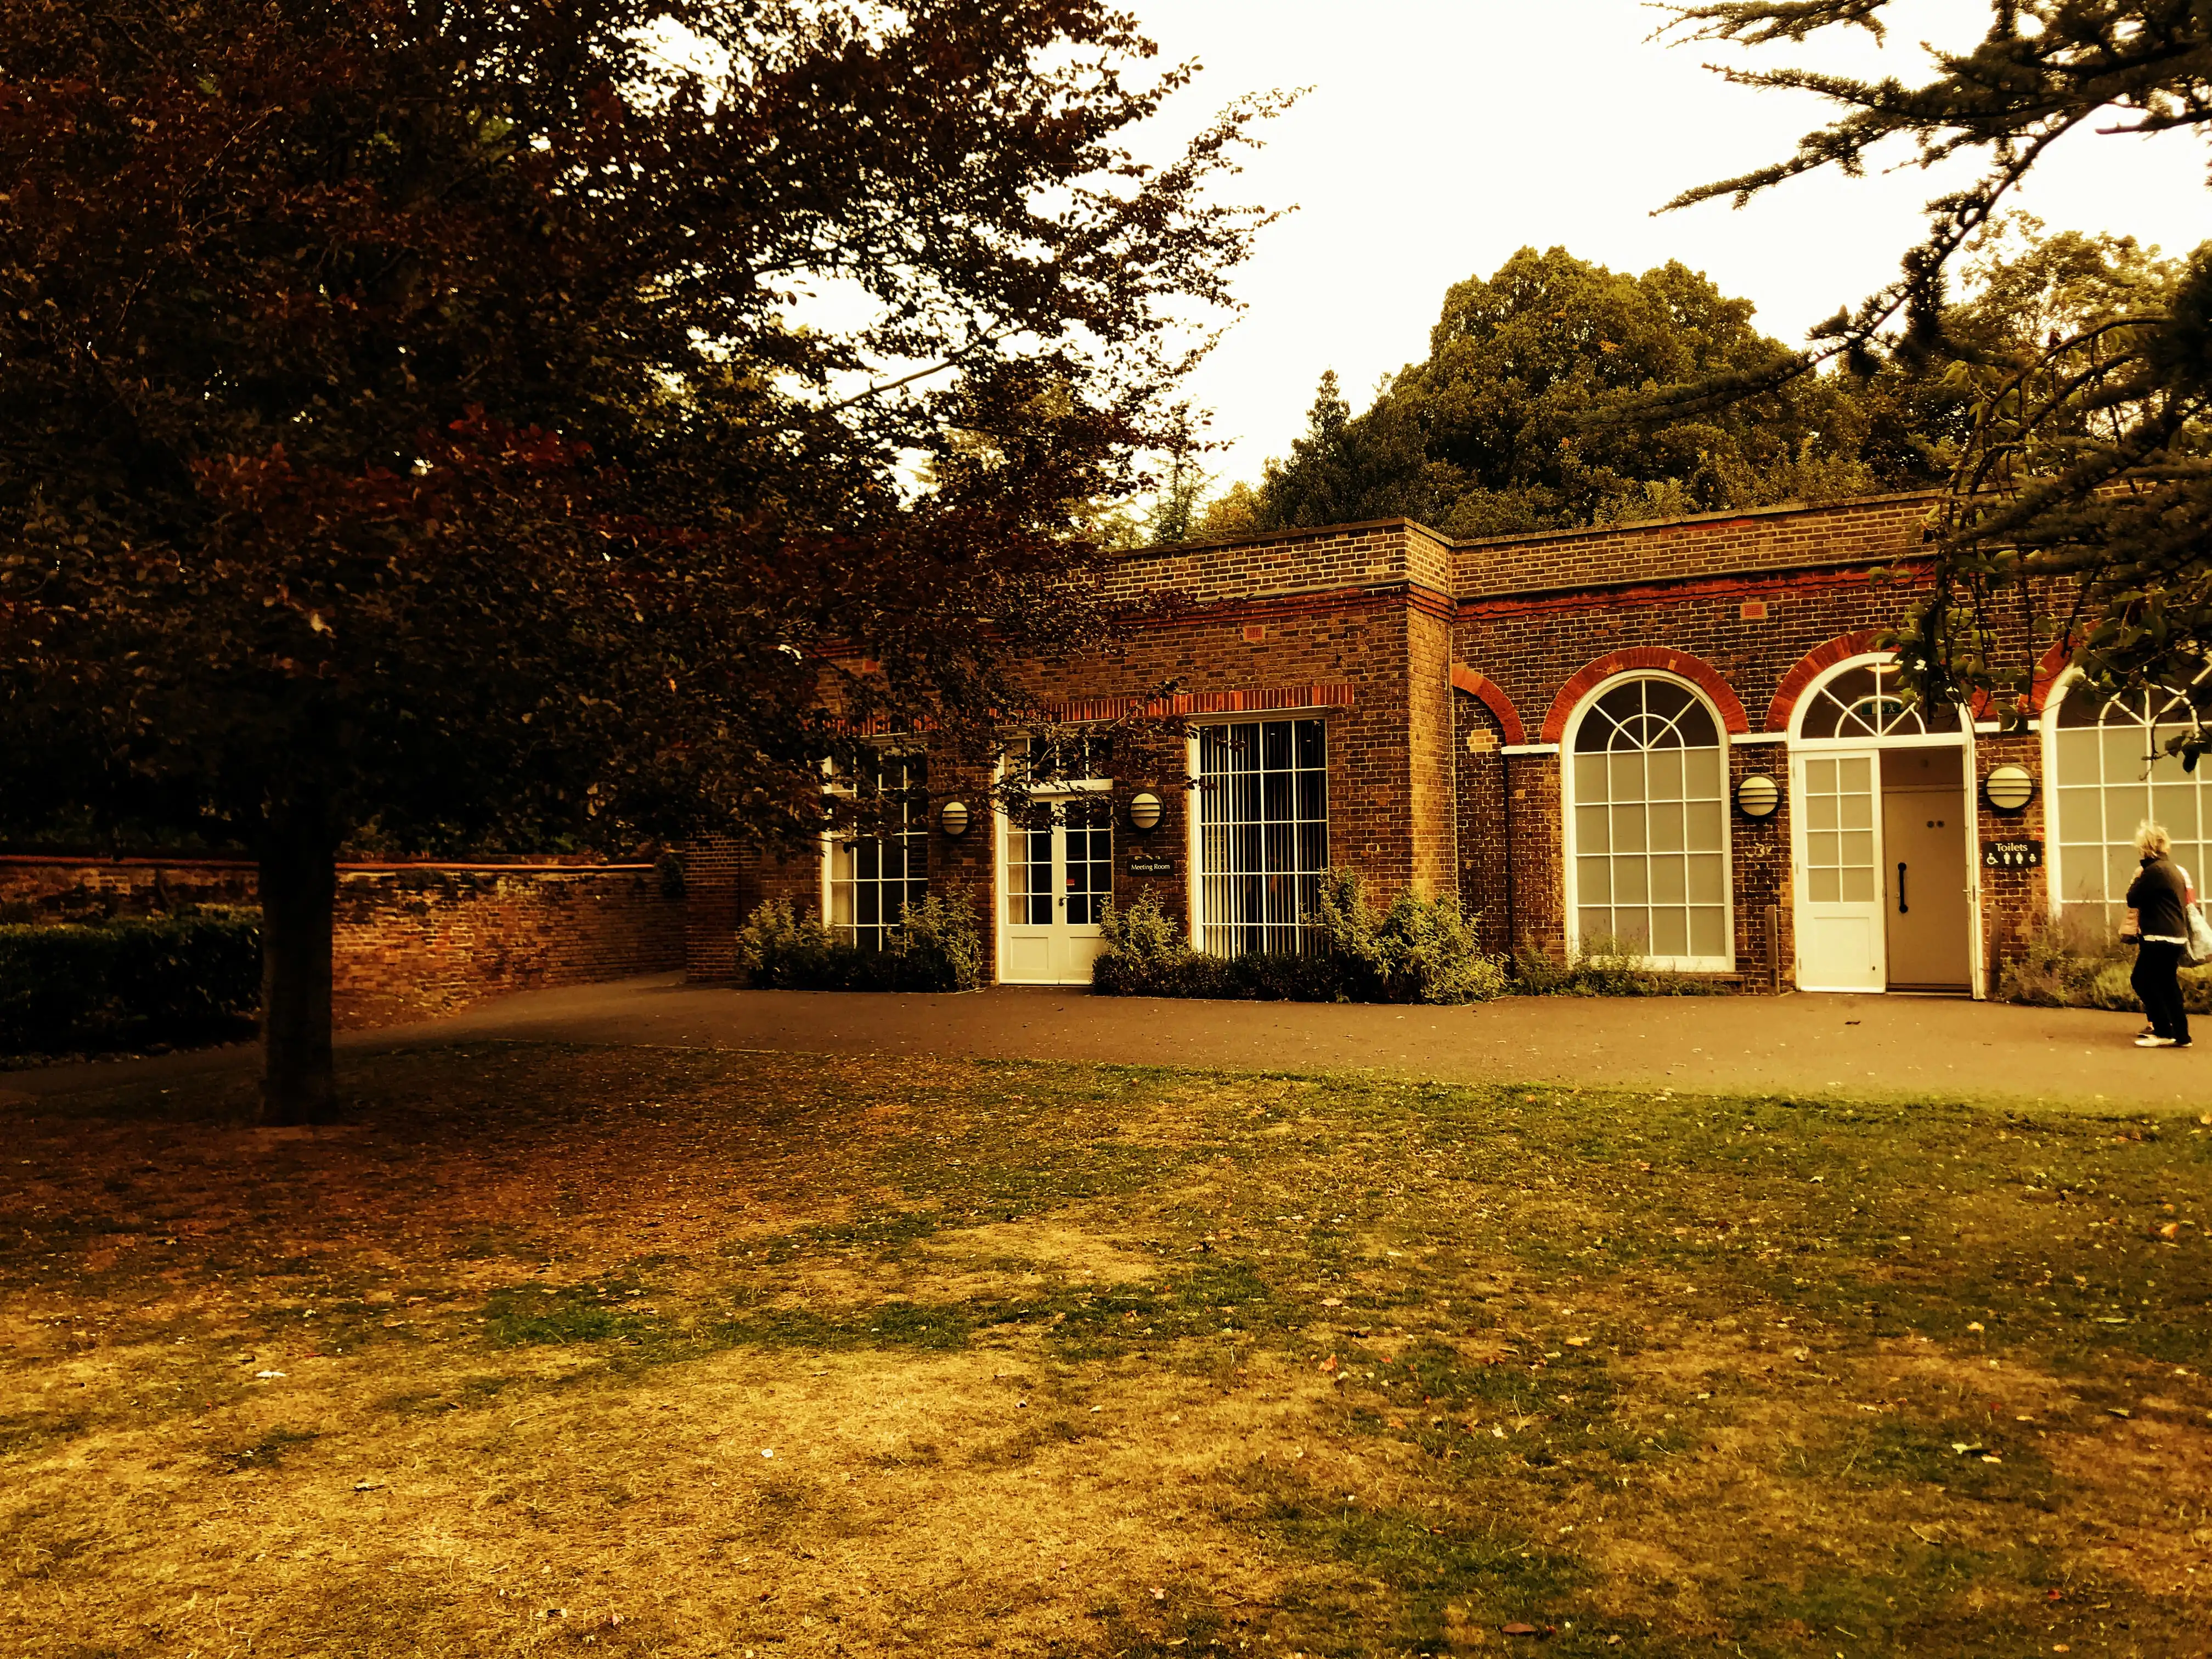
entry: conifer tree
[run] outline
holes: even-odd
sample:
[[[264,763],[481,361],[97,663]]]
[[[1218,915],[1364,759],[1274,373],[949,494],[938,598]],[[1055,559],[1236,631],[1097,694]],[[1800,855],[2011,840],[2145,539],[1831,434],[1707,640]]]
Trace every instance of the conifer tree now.
[[[2212,704],[2212,247],[2198,250],[2179,271],[2113,287],[2028,337],[1977,338],[1951,301],[1959,267],[1991,228],[2012,191],[2057,144],[2117,133],[2203,132],[2212,122],[2212,10],[2194,0],[1992,0],[1980,40],[1942,49],[1925,81],[1868,82],[1813,69],[1727,70],[1736,83],[1813,93],[1841,112],[1779,162],[1687,191],[1672,205],[1751,197],[1825,167],[1862,175],[1875,147],[1901,139],[1926,163],[1978,157],[1979,177],[1929,202],[1925,236],[1905,253],[1898,279],[1815,331],[1810,349],[1655,398],[1647,414],[1668,420],[1769,390],[1838,359],[1868,372],[1884,361],[1954,365],[1975,393],[1971,432],[1956,460],[1936,549],[1935,591],[1899,647],[1908,669],[1929,695],[1992,694],[2009,720],[2028,717],[2037,663],[2049,641],[2064,638],[2091,681],[2107,692],[2147,693],[2185,709],[2172,745],[2191,761],[2210,743],[2203,719]],[[1888,0],[1724,0],[1674,7],[1676,27],[1698,38],[1760,46],[1853,27],[1881,37],[1894,10]]]

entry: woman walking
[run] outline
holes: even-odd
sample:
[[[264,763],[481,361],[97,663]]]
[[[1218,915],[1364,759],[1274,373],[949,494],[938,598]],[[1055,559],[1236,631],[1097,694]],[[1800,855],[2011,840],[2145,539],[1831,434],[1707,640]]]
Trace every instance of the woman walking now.
[[[2189,1048],[2191,1040],[2178,975],[2189,941],[2185,908],[2189,897],[2186,879],[2170,859],[2170,839],[2163,826],[2146,820],[2137,827],[2136,842],[2142,866],[2128,890],[2129,927],[2138,946],[2131,981],[2151,1028],[2135,1042],[2142,1048]]]

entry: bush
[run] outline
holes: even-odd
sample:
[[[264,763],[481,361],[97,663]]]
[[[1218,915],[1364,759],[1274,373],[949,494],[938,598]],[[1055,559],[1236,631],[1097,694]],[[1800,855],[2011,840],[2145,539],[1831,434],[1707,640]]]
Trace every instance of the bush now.
[[[0,1052],[20,1054],[90,1052],[213,1042],[251,1034],[260,988],[259,913],[254,909],[207,907],[161,916],[119,918],[94,923],[0,926]]]
[[[1578,957],[1565,963],[1539,951],[1524,949],[1515,957],[1513,988],[1521,994],[1623,997],[1691,996],[1723,994],[1725,988],[1715,981],[1654,966],[1639,950],[1616,939],[1602,939],[1588,941]]]
[[[2002,964],[1996,993],[1997,1000],[2048,1007],[2082,1007],[2125,1012],[2137,1012],[2142,1007],[2130,981],[2135,960],[2132,948],[2121,945],[2102,924],[2072,913],[2042,921],[2027,940],[2022,954]],[[2179,976],[2185,1008],[2191,1013],[2212,1013],[2212,964],[2198,968],[2183,967]]]
[[[1110,906],[1103,922],[1108,945],[1094,967],[1093,989],[1102,994],[1243,1000],[1456,1003],[1496,996],[1505,988],[1502,966],[1481,953],[1470,924],[1452,898],[1426,901],[1402,894],[1387,911],[1376,912],[1353,874],[1333,874],[1325,879],[1321,911],[1322,949],[1307,954],[1219,957],[1195,951],[1156,899],[1148,895],[1125,910]]]
[[[748,983],[756,988],[888,991],[959,991],[976,988],[981,980],[982,947],[971,909],[959,901],[931,896],[905,911],[899,927],[882,950],[863,950],[838,937],[817,917],[804,914],[791,901],[769,901],[757,907],[737,933],[738,961]]]

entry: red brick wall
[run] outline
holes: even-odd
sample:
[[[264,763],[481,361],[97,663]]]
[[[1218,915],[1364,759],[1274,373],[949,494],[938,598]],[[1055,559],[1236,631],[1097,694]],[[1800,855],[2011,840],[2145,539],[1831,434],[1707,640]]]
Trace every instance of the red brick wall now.
[[[1537,738],[1596,666],[1676,653],[1682,672],[1711,688],[1729,724],[1759,734],[1806,654],[1846,635],[1865,636],[1905,620],[1925,594],[1928,570],[1919,554],[1934,497],[1913,495],[1454,545],[1403,520],[1279,532],[1237,543],[1141,551],[1114,562],[1098,579],[1106,598],[1133,606],[1168,597],[1175,605],[1111,652],[1036,667],[1038,695],[1074,718],[1103,718],[1171,678],[1186,690],[1185,718],[1206,722],[1230,702],[1289,713],[1306,696],[1328,726],[1332,862],[1361,871],[1384,900],[1398,890],[1455,890],[1480,915],[1486,945],[1559,952],[1565,941],[1560,763],[1555,753],[1504,751]],[[1735,964],[1755,987],[1771,978],[1767,910],[1777,906],[1785,981],[1791,956],[1789,789],[1784,745],[1731,744],[1731,780],[1767,770],[1784,781],[1784,807],[1765,823],[1731,815]],[[818,901],[817,861],[738,857],[725,849],[695,855],[694,974],[725,977],[735,920],[762,896]],[[1149,787],[1167,803],[1166,819],[1143,848],[1173,862],[1171,877],[1134,878],[1125,869],[1134,840],[1123,815],[1116,825],[1117,897],[1153,890],[1176,913],[1186,907],[1187,811],[1180,747],[1116,763],[1120,797]],[[976,822],[963,842],[932,834],[933,886],[969,895],[990,939],[997,848],[985,781],[937,767],[933,794],[967,798]],[[1991,955],[2011,951],[2042,903],[2040,875],[2008,872],[1984,884]],[[2040,834],[2040,803],[2030,818],[1983,825],[1985,835]],[[1978,769],[2013,751],[1984,736]],[[2033,739],[2020,739],[2021,759],[2040,772]]]
[[[1819,507],[1784,507],[1648,525],[1543,533],[1459,545],[1452,552],[1452,591],[1462,596],[1572,588],[1592,581],[1641,582],[1831,563],[1883,563],[1909,556],[1922,544],[1923,528],[1939,497],[1917,492]]]
[[[684,964],[684,901],[654,866],[476,866],[354,864],[340,866],[333,951],[334,1008],[341,1028],[374,1027],[439,1015],[507,992],[676,970]],[[10,920],[60,921],[148,913],[185,902],[252,904],[257,902],[255,872],[249,863],[201,860],[82,860],[21,856],[0,859],[0,915]]]

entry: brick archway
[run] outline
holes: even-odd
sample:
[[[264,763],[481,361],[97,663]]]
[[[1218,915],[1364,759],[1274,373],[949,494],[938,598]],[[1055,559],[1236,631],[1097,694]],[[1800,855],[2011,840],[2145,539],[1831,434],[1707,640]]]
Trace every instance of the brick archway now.
[[[1510,697],[1493,682],[1464,665],[1453,664],[1449,681],[1455,689],[1474,696],[1486,707],[1498,722],[1504,744],[1510,746],[1524,745],[1527,740],[1524,725]]]
[[[1833,638],[1805,654],[1782,678],[1767,711],[1765,730],[1783,733],[1788,731],[1796,705],[1810,685],[1827,670],[1851,658],[1877,652],[1880,630],[1860,630]]]
[[[1568,720],[1589,691],[1614,676],[1642,670],[1655,670],[1673,674],[1698,686],[1712,703],[1728,732],[1740,733],[1750,731],[1748,717],[1734,690],[1713,665],[1686,652],[1666,647],[1635,647],[1614,652],[1589,663],[1569,678],[1559,692],[1545,720],[1540,736],[1544,743],[1561,742]]]

